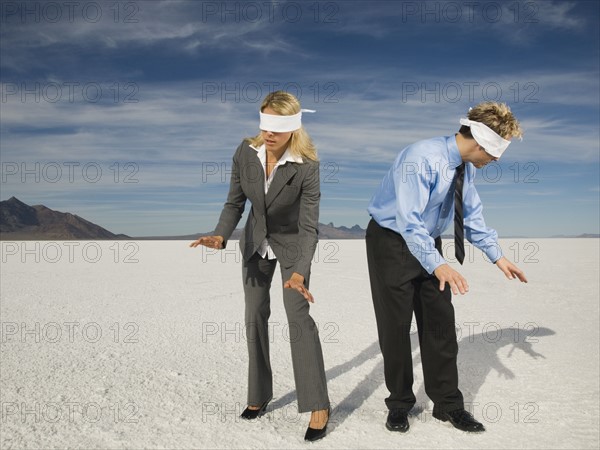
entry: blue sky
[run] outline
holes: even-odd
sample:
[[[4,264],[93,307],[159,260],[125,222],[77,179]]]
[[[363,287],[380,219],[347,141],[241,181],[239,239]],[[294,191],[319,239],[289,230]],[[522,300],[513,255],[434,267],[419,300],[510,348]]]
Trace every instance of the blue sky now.
[[[16,196],[24,202],[75,213],[114,232],[136,236],[188,234],[213,230],[226,197],[231,156],[242,138],[257,134],[259,102],[272,88],[285,88],[299,97],[304,108],[317,109],[317,114],[305,115],[304,123],[319,149],[322,183],[321,222],[366,227],[368,201],[400,149],[416,140],[455,133],[468,108],[485,99],[508,102],[525,130],[524,140],[512,143],[500,162],[478,173],[477,183],[487,223],[503,236],[516,235],[536,237],[599,232],[599,123],[599,3],[595,1],[464,1],[370,1],[292,2],[116,1],[104,2],[1,2],[1,200]]]

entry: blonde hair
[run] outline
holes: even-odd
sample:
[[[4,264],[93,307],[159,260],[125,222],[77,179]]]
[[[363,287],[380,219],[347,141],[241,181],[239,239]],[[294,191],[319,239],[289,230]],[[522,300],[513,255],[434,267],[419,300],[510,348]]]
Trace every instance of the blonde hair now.
[[[470,109],[467,116],[471,120],[483,123],[505,139],[509,139],[513,137],[521,138],[523,133],[519,123],[512,113],[509,107],[504,103],[488,101],[481,103]],[[458,131],[467,137],[472,138],[469,127],[463,127]]]
[[[272,109],[280,115],[293,115],[299,113],[301,109],[299,100],[293,95],[284,91],[275,91],[268,94],[263,101],[260,110],[261,112],[268,107]],[[294,155],[314,161],[318,161],[316,148],[306,130],[301,125],[301,128],[292,132],[289,148]],[[257,136],[247,139],[253,146],[257,147],[265,144],[260,132]]]

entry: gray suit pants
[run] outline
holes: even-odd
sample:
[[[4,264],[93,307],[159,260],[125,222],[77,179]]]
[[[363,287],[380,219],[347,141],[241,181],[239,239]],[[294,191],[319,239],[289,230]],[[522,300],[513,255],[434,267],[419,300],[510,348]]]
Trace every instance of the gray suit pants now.
[[[270,288],[277,261],[264,259],[255,253],[249,260],[243,262],[243,280],[245,296],[245,318],[249,360],[248,385],[248,404],[258,406],[273,397],[272,376],[269,353],[268,320],[270,316]],[[283,288],[283,298],[290,332],[285,334],[285,338],[290,340],[292,360],[298,403],[298,409],[300,413],[329,408],[329,401],[321,346],[317,328],[309,313],[309,303],[297,290]],[[292,268],[287,269],[281,268],[283,282],[287,281],[292,274]],[[308,288],[308,278],[304,284]]]

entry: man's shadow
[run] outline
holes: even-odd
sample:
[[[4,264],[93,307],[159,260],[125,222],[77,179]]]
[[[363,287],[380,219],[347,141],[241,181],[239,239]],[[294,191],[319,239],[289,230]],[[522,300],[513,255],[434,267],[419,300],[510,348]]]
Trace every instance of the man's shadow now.
[[[506,346],[511,346],[507,357],[510,358],[515,350],[519,350],[535,359],[545,357],[533,349],[539,338],[556,334],[553,330],[532,324],[528,329],[487,327],[485,332],[475,334],[463,332],[459,340],[458,368],[459,372],[459,385],[466,402],[472,402],[490,373],[495,372],[500,376],[510,379],[517,377],[500,359],[498,352]],[[326,375],[328,382],[376,357],[380,360],[372,369],[338,405],[332,404],[332,408],[329,429],[333,430],[339,426],[350,416],[361,407],[372,394],[384,384],[383,360],[381,356],[378,342],[376,341],[350,360],[326,371]],[[429,402],[422,382],[416,395],[417,402],[409,414],[417,415],[424,411],[425,405]],[[411,352],[413,356],[413,369],[415,373],[420,369],[421,363],[417,333],[411,334]],[[275,401],[269,409],[276,410],[294,402],[296,395],[294,390]],[[382,397],[382,411],[384,406]]]
[[[459,350],[457,362],[459,377],[459,387],[463,395],[465,403],[472,403],[489,375],[495,374],[506,379],[513,379],[517,377],[500,358],[501,349],[510,345],[506,358],[511,358],[515,350],[520,350],[534,359],[545,358],[545,356],[535,351],[534,347],[541,337],[555,335],[554,331],[548,328],[540,327],[532,323],[530,327],[525,328],[501,328],[494,326],[488,326],[486,331],[476,334],[468,333],[463,330],[463,336],[459,341]],[[426,406],[431,403],[425,392],[425,386],[422,382],[416,395],[417,402],[411,411],[411,415],[417,415],[424,411]],[[420,364],[420,354],[413,356],[413,368]]]

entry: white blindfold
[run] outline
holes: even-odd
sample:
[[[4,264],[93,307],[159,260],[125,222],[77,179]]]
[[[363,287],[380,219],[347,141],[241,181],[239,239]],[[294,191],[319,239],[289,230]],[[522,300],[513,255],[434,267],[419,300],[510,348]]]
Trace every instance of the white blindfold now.
[[[461,118],[459,124],[470,127],[471,133],[478,144],[485,149],[485,151],[496,158],[500,158],[503,153],[509,145],[510,141],[503,138],[486,125],[482,123],[470,120],[466,118]]]
[[[292,115],[273,115],[260,112],[260,123],[259,127],[261,130],[275,132],[290,132],[295,131],[301,128],[302,124],[301,120],[303,112],[313,113],[317,111],[314,110],[302,109],[299,113]]]

